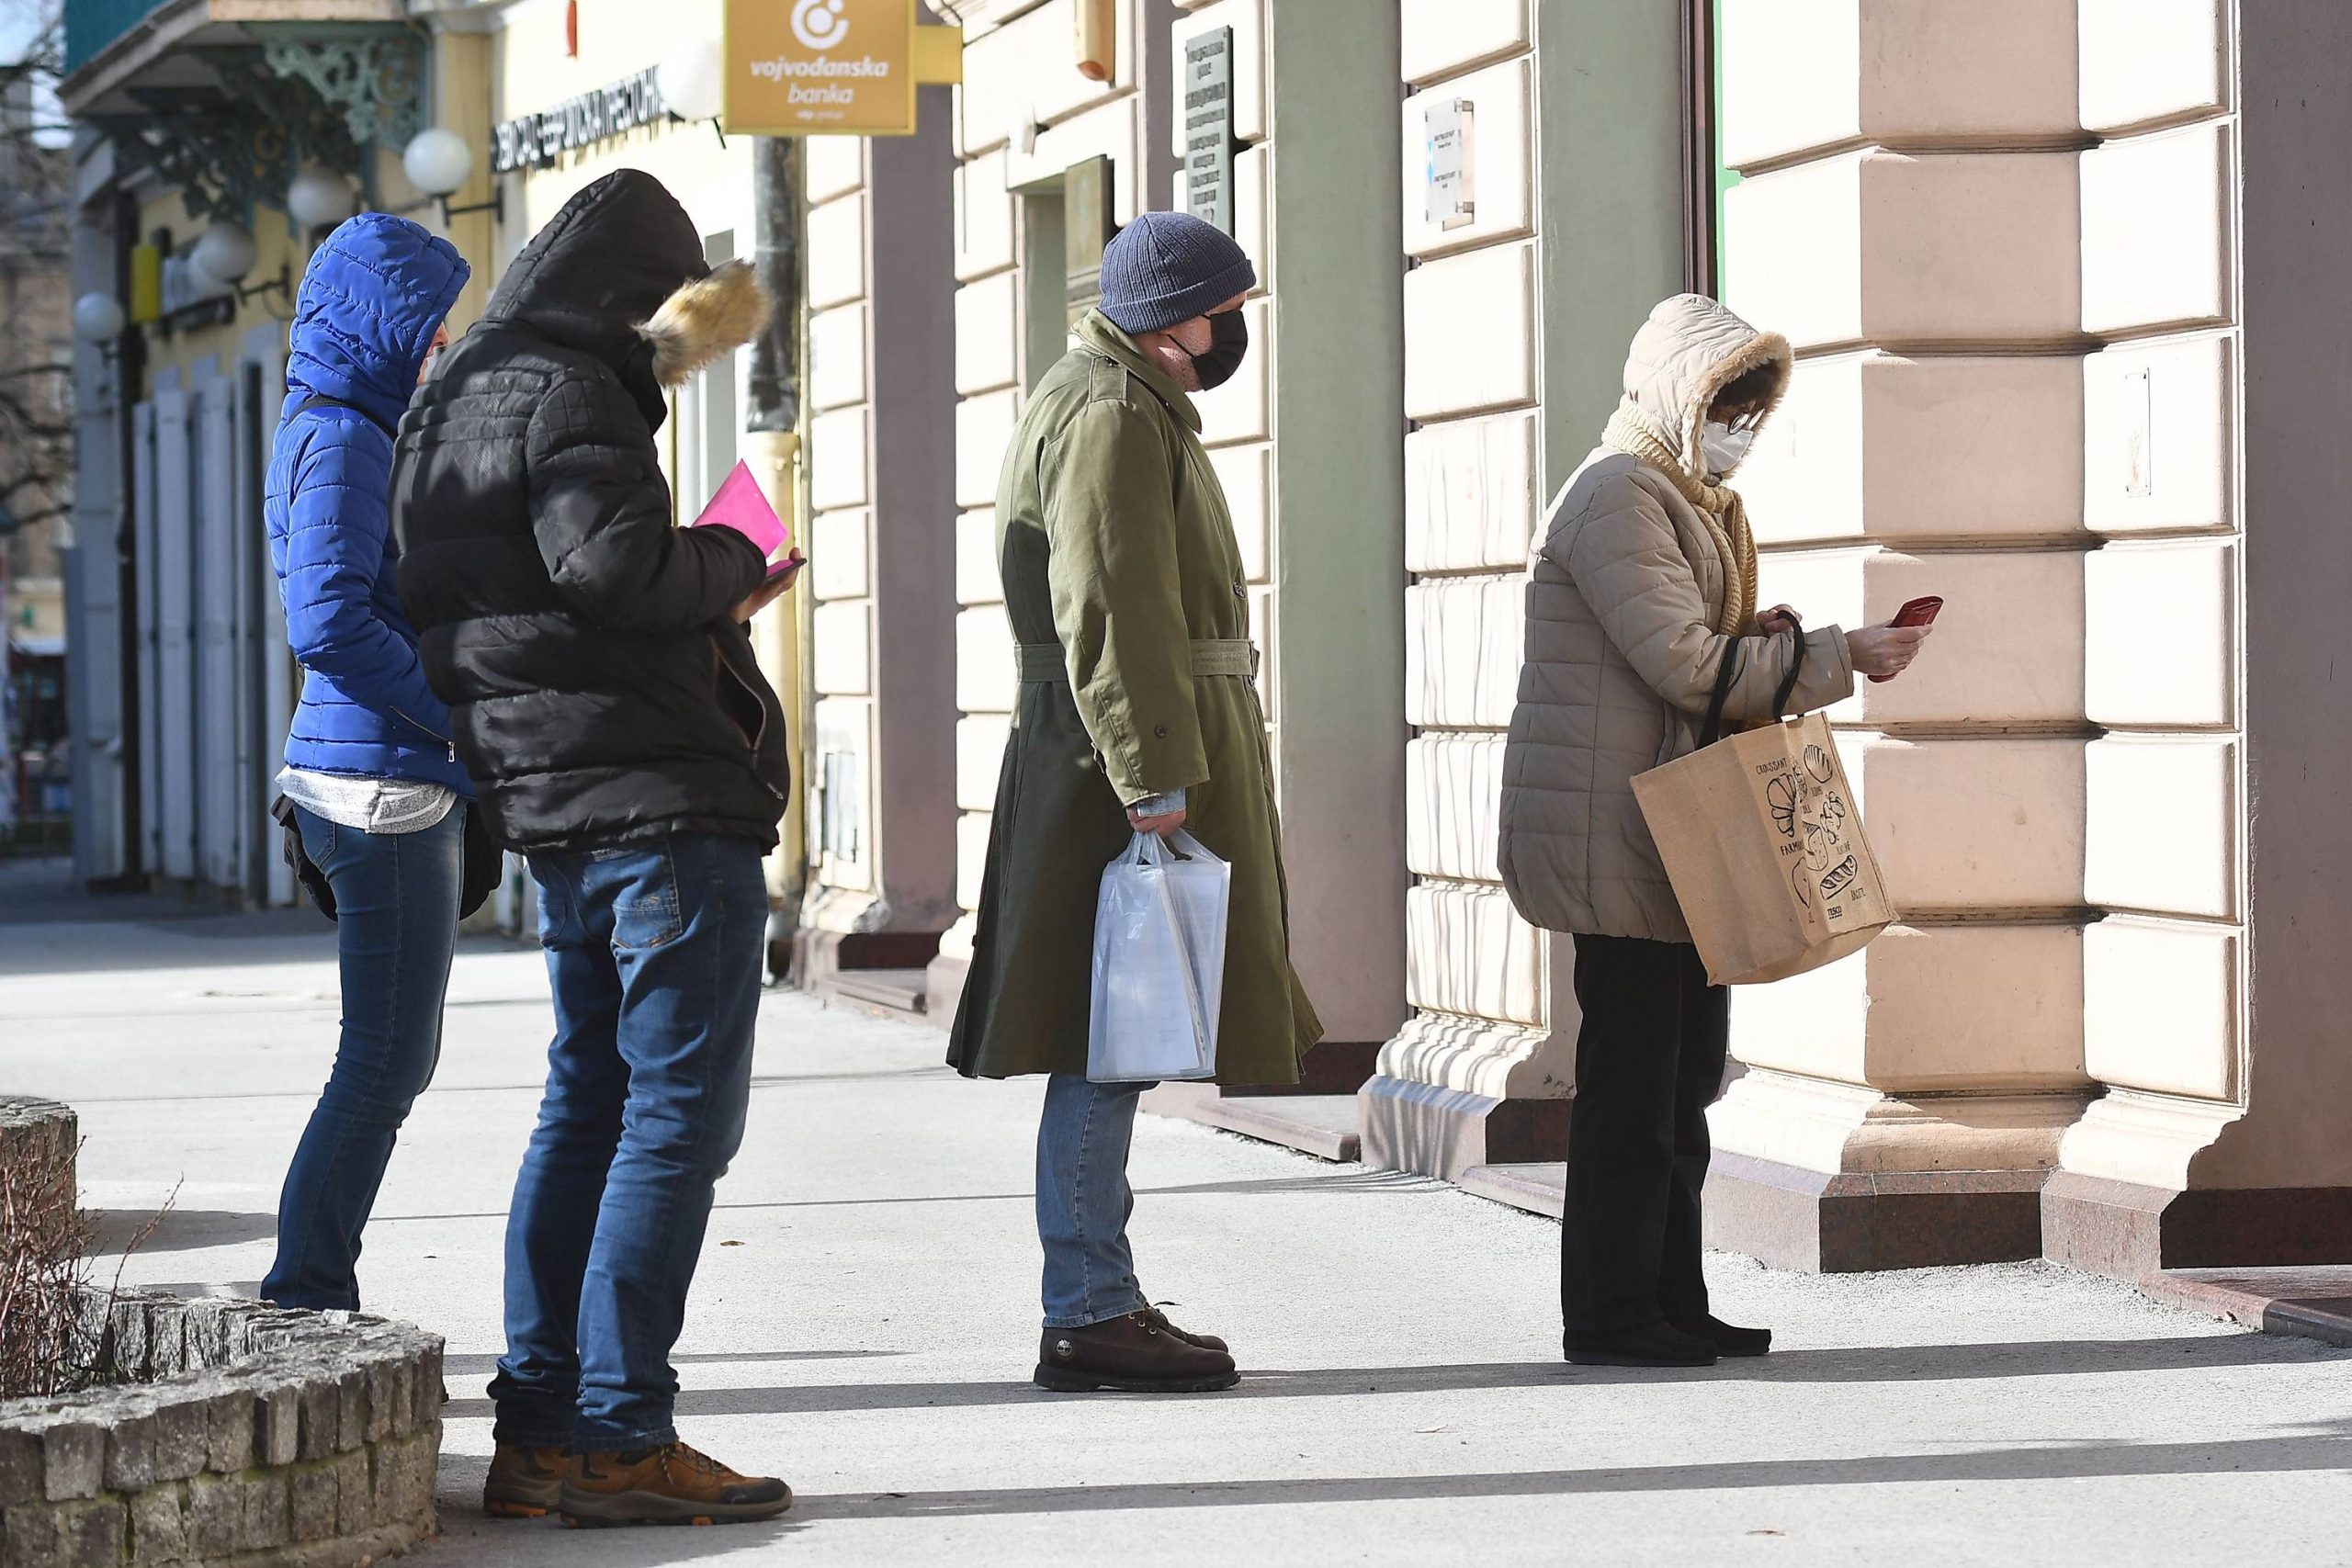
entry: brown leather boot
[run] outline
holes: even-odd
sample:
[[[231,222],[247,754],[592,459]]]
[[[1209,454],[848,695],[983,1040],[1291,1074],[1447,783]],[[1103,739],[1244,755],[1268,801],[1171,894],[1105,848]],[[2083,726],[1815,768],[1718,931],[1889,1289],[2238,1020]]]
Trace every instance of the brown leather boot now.
[[[780,1479],[745,1476],[680,1441],[661,1447],[639,1450],[582,1453],[562,1483],[559,1506],[566,1525],[590,1528],[658,1523],[696,1525],[756,1521],[771,1518],[791,1507],[791,1489]]]
[[[572,1461],[569,1450],[561,1446],[537,1448],[499,1441],[484,1483],[482,1509],[490,1517],[542,1518],[557,1506],[561,1483]]]
[[[1240,1377],[1228,1352],[1208,1349],[1165,1328],[1151,1309],[1146,1309],[1080,1328],[1046,1328],[1042,1335],[1040,1359],[1033,1379],[1038,1386],[1057,1392],[1091,1392],[1103,1389],[1136,1393],[1204,1393],[1230,1388]]]
[[[1225,1353],[1230,1349],[1227,1343],[1218,1337],[1191,1332],[1178,1326],[1171,1322],[1155,1306],[1148,1306],[1143,1310],[1147,1320],[1164,1333],[1170,1334],[1198,1348]]]

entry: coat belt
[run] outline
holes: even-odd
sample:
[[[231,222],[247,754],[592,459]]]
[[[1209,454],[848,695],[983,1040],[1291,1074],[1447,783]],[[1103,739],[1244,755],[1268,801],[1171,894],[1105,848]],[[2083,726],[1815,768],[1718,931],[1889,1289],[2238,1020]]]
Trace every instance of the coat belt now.
[[[1191,642],[1191,672],[1196,677],[1233,677],[1255,679],[1260,657],[1252,642],[1238,639],[1203,639]],[[1058,643],[1017,646],[1018,679],[1023,682],[1069,683],[1069,679],[1064,649]]]

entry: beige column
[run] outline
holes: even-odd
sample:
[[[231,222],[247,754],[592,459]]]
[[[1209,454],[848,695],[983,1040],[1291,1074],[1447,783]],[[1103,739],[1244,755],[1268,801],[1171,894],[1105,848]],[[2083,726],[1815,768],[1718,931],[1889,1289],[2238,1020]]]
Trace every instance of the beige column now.
[[[1679,284],[1678,22],[1670,7],[1593,7],[1567,0],[1404,0],[1400,11],[1403,98],[1399,159],[1408,273],[1405,279],[1407,722],[1416,730],[1408,750],[1407,1023],[1381,1048],[1377,1075],[1362,1092],[1364,1160],[1490,1186],[1500,1167],[1557,1160],[1564,1147],[1577,1017],[1567,979],[1570,948],[1521,921],[1500,886],[1495,858],[1503,731],[1513,709],[1523,640],[1524,567],[1543,505],[1590,447],[1615,398],[1625,343],[1650,306]],[[1463,116],[1472,128],[1467,222],[1430,215],[1427,145],[1432,111]]]
[[[1724,159],[1747,175],[1726,197],[1724,299],[1749,321],[1788,335],[1801,355],[1790,395],[1738,479],[1765,554],[1762,597],[1851,628],[1930,592],[1949,601],[1935,640],[1911,674],[1831,710],[1901,921],[1863,954],[1797,980],[1735,994],[1734,1054],[1747,1068],[1712,1112],[1717,1154],[1708,1193],[1709,1242],[1788,1267],[1849,1270],[2039,1256],[2039,1189],[2086,1097],[2082,1041],[2085,789],[2081,336],[2074,11],[2031,0],[1996,0],[1959,9],[1907,0],[1856,0],[1838,6],[1733,0],[1723,8]]]
[[[2337,318],[2348,220],[2340,154],[2352,118],[2331,76],[2352,38],[2340,7],[2313,3],[2241,9],[2219,0],[2086,0],[2082,8],[2082,118],[2100,139],[2083,157],[2084,324],[2102,340],[2085,368],[2087,520],[2105,538],[2087,579],[2090,714],[2107,731],[2089,750],[2089,896],[2108,912],[2086,941],[2087,1066],[2108,1090],[2067,1136],[2042,1208],[2050,1256],[2131,1278],[2180,1266],[2333,1262],[2352,1258],[2352,1059],[2343,1048],[2352,974],[2344,958],[2352,843],[2344,825],[2346,748],[2335,648],[2348,572],[2330,459],[2352,414],[2339,349],[2318,323]]]
[[[809,875],[793,949],[798,984],[920,1010],[927,999],[926,970],[956,911],[954,885],[954,435],[951,366],[956,336],[950,284],[953,157],[949,143],[950,94],[925,88],[910,138],[808,138],[806,280],[808,306],[810,670],[815,700],[803,761]]]

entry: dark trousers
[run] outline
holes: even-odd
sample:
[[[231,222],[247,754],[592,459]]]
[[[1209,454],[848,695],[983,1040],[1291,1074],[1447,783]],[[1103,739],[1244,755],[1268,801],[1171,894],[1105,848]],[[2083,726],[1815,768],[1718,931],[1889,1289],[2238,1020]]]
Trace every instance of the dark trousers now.
[[[1667,1320],[1688,1324],[1704,1319],[1709,1301],[1702,1264],[1701,1201],[1711,1149],[1704,1111],[1719,1093],[1727,1060],[1728,992],[1709,985],[1696,947],[1642,940],[1577,935],[1574,984],[1582,1012],[1566,1177],[1562,1297],[1565,1327],[1571,1333],[1606,1332]]]
[[[509,1212],[504,1279],[507,1351],[491,1385],[497,1440],[538,1448],[570,1442],[583,1451],[628,1450],[672,1442],[676,1377],[670,1362],[706,1234],[715,1188],[744,1136],[768,908],[760,847],[747,840],[676,835],[664,840],[588,852],[532,854],[557,1018],[547,1089]]]
[[[443,1005],[458,930],[467,804],[460,802],[435,827],[407,833],[376,834],[332,823],[298,806],[295,813],[306,853],[328,879],[336,904],[343,1022],[334,1067],[290,1163],[279,1202],[277,1256],[259,1293],[280,1307],[356,1310],[361,1306],[356,1273],[362,1234],[405,1118],[434,1075],[440,1051]]]

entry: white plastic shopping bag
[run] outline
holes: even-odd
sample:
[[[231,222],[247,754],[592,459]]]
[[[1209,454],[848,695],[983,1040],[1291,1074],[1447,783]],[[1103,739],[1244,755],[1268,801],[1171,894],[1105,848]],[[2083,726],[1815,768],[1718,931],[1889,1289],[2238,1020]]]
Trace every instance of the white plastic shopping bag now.
[[[1101,885],[1094,934],[1088,1077],[1092,1081],[1113,1084],[1213,1077],[1224,970],[1231,867],[1181,830],[1165,840],[1141,832],[1106,869]]]

